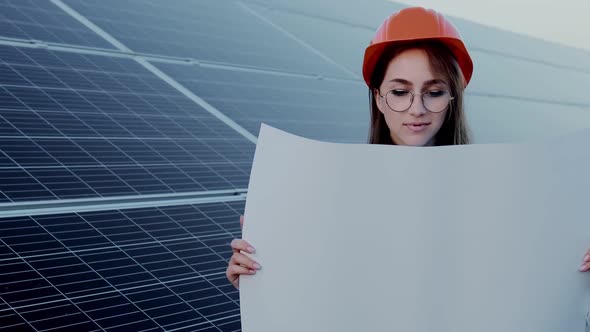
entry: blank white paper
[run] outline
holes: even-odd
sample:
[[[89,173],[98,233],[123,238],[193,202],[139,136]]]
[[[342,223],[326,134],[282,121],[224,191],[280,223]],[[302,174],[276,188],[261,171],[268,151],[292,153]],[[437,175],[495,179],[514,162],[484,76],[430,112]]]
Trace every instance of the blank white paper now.
[[[264,267],[254,276],[241,277],[240,285],[243,332],[360,331],[455,332],[479,331],[584,332],[590,294],[590,273],[577,272],[583,255],[590,246],[590,225],[588,191],[590,187],[590,131],[538,143],[427,147],[417,147],[329,143],[309,140],[263,125],[259,135],[247,197],[243,237],[258,249],[252,257]]]

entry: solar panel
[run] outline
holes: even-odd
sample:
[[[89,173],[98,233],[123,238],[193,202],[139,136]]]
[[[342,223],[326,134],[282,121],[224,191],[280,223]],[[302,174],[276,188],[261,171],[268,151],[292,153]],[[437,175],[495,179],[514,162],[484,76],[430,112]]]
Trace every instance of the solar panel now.
[[[183,95],[130,59],[77,54],[35,49],[21,49],[1,45],[0,50],[0,85],[0,137],[0,189],[4,195],[0,201],[13,201],[64,198],[99,197],[120,195],[168,193],[240,188],[246,188],[254,147],[252,143]]]
[[[85,27],[52,3],[48,1],[24,0],[0,0],[0,37],[5,37],[68,44],[102,48],[113,48],[110,44]]]
[[[129,48],[137,52],[195,58],[199,60],[276,69],[292,72],[323,74],[341,77],[351,77],[351,74],[341,70],[338,65],[324,59],[272,25],[245,4],[223,1],[208,0],[204,1],[176,0],[164,3],[156,0],[137,0],[81,1],[64,1],[77,11],[108,32]]]
[[[564,104],[557,104],[538,101],[525,100],[513,98],[471,95],[466,98],[466,106],[469,111],[467,115],[468,121],[473,132],[474,139],[478,142],[495,143],[500,143],[526,141],[545,139],[550,136],[586,129],[590,126],[590,115],[589,108]]]
[[[479,24],[463,19],[456,18],[453,21],[464,37],[469,47],[474,50],[484,51],[492,54],[495,56],[506,56],[516,58],[528,62],[539,62],[549,64],[555,67],[564,68],[575,69],[590,73],[590,59],[588,50],[578,49],[536,38],[533,38],[508,31]],[[481,36],[486,36],[486,38],[481,38]]]
[[[344,0],[325,0],[321,1],[307,0],[300,0],[296,2],[285,0],[242,0],[249,4],[266,7],[274,12],[288,13],[296,15],[300,17],[314,18],[335,23],[343,23],[370,29],[374,32],[382,21],[389,15],[394,12],[408,6],[408,5],[391,1],[371,0],[362,1]],[[364,48],[370,39],[366,39],[362,47]],[[323,31],[317,31],[322,35]],[[302,23],[307,20],[303,18]]]
[[[585,93],[585,88],[590,82],[590,72],[585,72],[578,70],[561,68],[548,64],[507,57],[501,57],[485,52],[473,51],[474,61],[477,61],[479,70],[487,75],[474,76],[469,88],[473,93],[501,96],[509,96],[516,99],[525,100],[531,100],[540,102],[575,106],[590,107],[590,101]],[[577,82],[577,84],[556,84],[556,82],[566,82],[568,81]],[[505,79],[511,75],[516,75],[511,79]],[[500,81],[504,84],[494,83]]]
[[[364,50],[367,45],[369,40],[373,37],[374,28],[358,26],[353,23],[342,21],[335,21],[314,17],[313,15],[294,12],[289,10],[277,10],[256,4],[250,4],[251,7],[274,23],[289,31],[291,33],[305,41],[319,51],[335,61],[345,66],[352,72],[356,73],[360,79],[361,73],[361,65],[363,60]],[[334,37],[339,35],[339,39]]]
[[[238,292],[226,281],[224,271],[231,252],[229,241],[241,233],[237,219],[244,207],[244,201],[203,204],[38,216],[28,216],[0,220],[0,299],[0,327],[21,331],[30,330],[42,331],[52,329],[79,331],[83,330],[136,331],[142,330],[197,331],[232,331],[240,329]]]
[[[368,119],[368,106],[366,102],[366,89],[360,81],[320,79],[313,77],[282,75],[273,73],[255,72],[200,66],[189,66],[161,63],[155,63],[156,66],[253,133],[257,134],[261,122],[310,138],[339,142],[364,142],[366,138]]]

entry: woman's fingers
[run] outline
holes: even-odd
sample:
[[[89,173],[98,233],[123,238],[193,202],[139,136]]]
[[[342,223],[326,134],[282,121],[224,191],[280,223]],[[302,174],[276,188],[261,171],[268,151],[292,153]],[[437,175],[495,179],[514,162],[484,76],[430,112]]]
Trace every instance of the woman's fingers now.
[[[229,281],[235,286],[233,287],[239,288],[239,279],[240,275],[252,275],[256,273],[256,270],[260,270],[261,266],[253,260],[245,255],[239,252],[234,252],[231,258],[226,271],[226,276]]]
[[[258,263],[253,260],[245,255],[240,253],[234,253],[230,261],[230,265],[238,264],[239,265],[244,266],[252,270],[259,270],[261,267]]]
[[[231,246],[235,254],[236,253],[240,251],[244,251],[252,254],[256,251],[255,250],[249,243],[244,240],[240,239],[235,239],[231,241]]]
[[[227,279],[230,281],[235,288],[239,288],[239,279],[240,275],[245,275],[247,274],[252,275],[256,273],[256,271],[247,268],[239,265],[229,265],[226,272]]]
[[[239,275],[254,275],[261,267],[259,264],[241,252],[253,254],[256,250],[247,241],[240,239],[234,239],[231,243],[231,247],[233,251],[233,254],[231,258],[226,271],[226,275],[229,281],[237,288],[239,288]],[[244,216],[240,214],[240,226],[243,230]]]
[[[586,272],[590,271],[590,250],[588,250],[585,255],[583,259],[583,263],[579,268],[580,271],[582,272]]]
[[[243,266],[237,265],[233,265],[228,269],[229,271],[229,275],[237,278],[240,275],[244,275],[249,274],[247,275],[255,274],[257,270],[253,270]]]

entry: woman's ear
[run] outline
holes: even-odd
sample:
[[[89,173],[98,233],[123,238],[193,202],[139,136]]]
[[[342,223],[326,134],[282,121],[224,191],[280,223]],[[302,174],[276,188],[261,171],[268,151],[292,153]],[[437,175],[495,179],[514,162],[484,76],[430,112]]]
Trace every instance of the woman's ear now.
[[[381,98],[380,93],[378,89],[373,89],[372,94],[373,94],[373,98],[375,101],[375,105],[376,105],[378,110],[384,115],[383,98]]]

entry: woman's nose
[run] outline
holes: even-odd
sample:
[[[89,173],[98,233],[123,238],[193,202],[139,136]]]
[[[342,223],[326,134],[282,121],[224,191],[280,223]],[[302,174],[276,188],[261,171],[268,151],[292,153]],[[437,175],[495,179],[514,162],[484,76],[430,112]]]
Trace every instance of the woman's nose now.
[[[423,115],[428,112],[423,103],[422,98],[418,95],[414,95],[412,103],[409,109],[408,108],[408,113],[414,116],[419,116]]]

